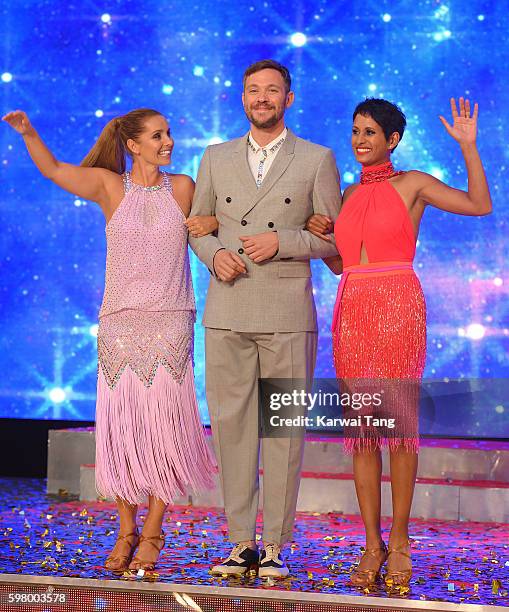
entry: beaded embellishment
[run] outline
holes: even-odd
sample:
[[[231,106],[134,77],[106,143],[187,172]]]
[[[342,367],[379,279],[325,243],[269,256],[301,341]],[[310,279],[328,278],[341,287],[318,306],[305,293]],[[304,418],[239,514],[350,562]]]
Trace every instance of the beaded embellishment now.
[[[129,366],[147,388],[151,386],[158,367],[163,365],[177,383],[181,383],[185,375],[188,363],[192,360],[194,316],[193,311],[155,312],[144,312],[128,310],[106,316],[100,320],[98,339],[98,355],[99,365],[110,388],[114,389],[125,368]]]
[[[98,338],[98,350],[99,366],[110,389],[114,388],[126,367],[130,368],[147,388],[151,386],[158,367],[162,365],[178,383],[182,382],[192,356],[195,307],[187,249],[187,230],[183,223],[183,214],[173,196],[170,175],[163,171],[160,185],[146,188],[133,182],[129,171],[123,177],[126,194],[114,217],[106,227],[108,249],[107,254],[105,292],[101,308]]]
[[[124,190],[127,194],[131,189],[135,188],[140,189],[144,191],[157,191],[163,188],[168,189],[172,194],[173,192],[172,185],[169,174],[165,172],[161,172],[162,178],[160,184],[153,186],[148,186],[146,187],[133,182],[131,176],[131,172],[127,171],[122,175],[124,186]]]
[[[386,162],[386,163],[375,166],[363,168],[361,173],[360,184],[367,184],[377,182],[382,182],[394,176],[400,175],[405,173],[405,171],[395,171],[391,161]]]

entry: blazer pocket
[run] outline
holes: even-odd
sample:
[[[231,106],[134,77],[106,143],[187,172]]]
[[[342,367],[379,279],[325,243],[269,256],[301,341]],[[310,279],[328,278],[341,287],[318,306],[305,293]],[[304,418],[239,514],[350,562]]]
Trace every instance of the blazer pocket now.
[[[278,276],[288,278],[304,278],[311,277],[311,270],[310,265],[308,261],[280,261],[278,265]]]

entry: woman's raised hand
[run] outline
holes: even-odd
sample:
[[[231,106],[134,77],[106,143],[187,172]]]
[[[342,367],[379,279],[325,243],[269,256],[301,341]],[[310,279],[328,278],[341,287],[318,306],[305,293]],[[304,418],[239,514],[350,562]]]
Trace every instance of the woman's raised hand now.
[[[119,175],[102,168],[81,167],[58,161],[42,140],[30,121],[26,113],[20,110],[15,110],[6,114],[2,119],[21,135],[30,157],[42,175],[72,194],[84,199],[90,200],[100,203],[108,219],[112,213],[109,208],[111,198],[107,195],[106,178],[112,175],[117,184],[110,189],[117,194],[116,189],[120,186],[122,180]],[[108,185],[113,184],[109,180]]]
[[[453,121],[452,127],[443,116],[439,117],[447,131],[459,144],[474,144],[476,140],[477,132],[478,104],[475,103],[472,117],[471,112],[470,100],[459,97],[459,112],[458,112],[455,99],[451,98],[450,102]]]
[[[20,110],[15,110],[17,111],[12,111],[3,116],[2,120],[9,124],[12,128],[22,135],[26,135],[29,131],[33,129],[28,117],[26,113]]]

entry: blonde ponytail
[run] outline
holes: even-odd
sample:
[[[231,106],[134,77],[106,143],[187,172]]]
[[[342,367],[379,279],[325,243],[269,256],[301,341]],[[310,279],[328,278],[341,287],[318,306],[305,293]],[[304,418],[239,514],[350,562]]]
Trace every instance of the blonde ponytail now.
[[[126,169],[126,154],[132,156],[126,144],[129,139],[135,140],[140,136],[144,129],[145,119],[152,116],[161,115],[161,113],[152,109],[142,108],[131,111],[125,115],[110,120],[103,129],[97,141],[81,163],[81,166],[104,168],[120,174],[124,173]]]

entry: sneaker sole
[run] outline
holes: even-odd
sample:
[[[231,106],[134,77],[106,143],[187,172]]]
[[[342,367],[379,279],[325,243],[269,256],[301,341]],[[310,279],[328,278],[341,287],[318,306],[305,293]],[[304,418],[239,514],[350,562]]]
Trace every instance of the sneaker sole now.
[[[252,570],[257,570],[257,565],[253,565],[248,568],[242,567],[231,567],[227,566],[220,569],[216,566],[210,570],[210,574],[216,576],[222,576],[226,575],[231,576],[241,576]]]
[[[259,568],[258,575],[261,578],[286,578],[289,574],[289,569],[283,570],[278,570],[274,568]]]

